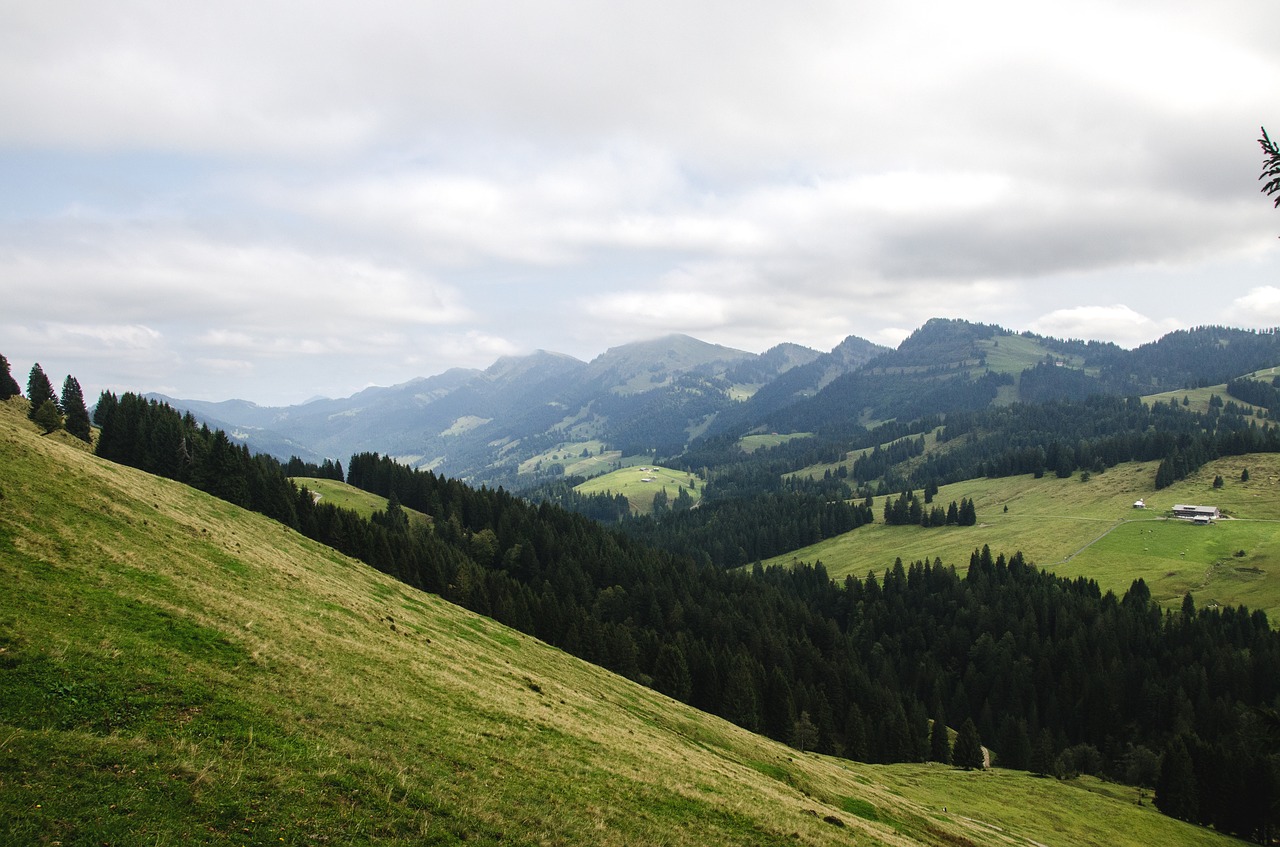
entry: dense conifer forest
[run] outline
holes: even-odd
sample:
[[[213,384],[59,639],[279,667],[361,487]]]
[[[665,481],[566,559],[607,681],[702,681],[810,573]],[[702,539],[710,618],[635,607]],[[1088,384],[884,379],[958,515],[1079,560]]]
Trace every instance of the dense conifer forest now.
[[[1234,608],[1160,610],[1140,580],[1119,598],[1086,579],[1065,580],[1040,571],[1021,557],[975,550],[965,577],[943,562],[892,563],[884,572],[834,585],[821,565],[739,572],[653,548],[568,511],[406,467],[373,453],[353,456],[347,468],[347,482],[389,498],[389,506],[369,520],[315,499],[290,481],[281,462],[249,452],[162,403],[107,393],[98,401],[99,455],[187,483],[265,514],[423,590],[431,591],[742,726],[821,752],[881,763],[949,757],[973,767],[973,739],[993,750],[997,764],[1053,775],[1089,772],[1156,789],[1156,802],[1166,813],[1259,840],[1275,830],[1280,779],[1274,723],[1280,689],[1280,638],[1262,613]],[[953,752],[929,723],[962,729]],[[430,515],[431,526],[410,525],[403,505]]]

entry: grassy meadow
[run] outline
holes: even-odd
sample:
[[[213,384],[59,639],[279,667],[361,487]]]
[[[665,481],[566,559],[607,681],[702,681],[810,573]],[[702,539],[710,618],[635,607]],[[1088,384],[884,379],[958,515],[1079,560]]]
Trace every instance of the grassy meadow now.
[[[1081,475],[1061,480],[1052,475],[972,480],[942,487],[934,502],[944,504],[967,497],[974,501],[980,523],[973,527],[922,528],[885,526],[881,521],[884,498],[876,498],[876,523],[765,562],[771,564],[821,560],[833,577],[864,576],[869,570],[880,573],[900,556],[905,562],[938,558],[963,570],[973,550],[987,544],[995,552],[1023,552],[1033,563],[1064,576],[1085,576],[1096,579],[1104,590],[1125,591],[1136,577],[1144,578],[1158,600],[1175,605],[1189,589],[1198,604],[1243,604],[1266,611],[1273,620],[1280,620],[1280,455],[1264,454],[1224,459],[1206,465],[1193,476],[1156,493],[1152,487],[1157,463],[1129,463],[1083,479]],[[1218,505],[1229,518],[1205,527],[1165,518],[1175,503]],[[1224,478],[1223,489],[1212,488],[1217,474]],[[1148,505],[1144,511],[1132,508],[1140,497]],[[1250,469],[1249,482],[1240,482],[1241,470]]]
[[[673,502],[682,487],[687,489],[695,504],[700,501],[702,484],[696,477],[684,471],[649,464],[623,468],[588,480],[575,487],[575,491],[586,495],[602,493],[621,494],[629,500],[633,514],[649,514],[652,510],[654,498],[661,490],[666,490],[669,502]]]
[[[531,474],[553,464],[563,465],[565,475],[574,476],[592,477],[606,472],[623,459],[621,451],[606,450],[603,442],[595,440],[562,443],[520,463],[518,470],[518,474]],[[634,459],[630,461],[641,461],[641,459]]]
[[[1080,781],[1061,783],[1012,772],[966,773],[938,765],[871,766],[803,754],[712,718],[437,598],[413,590],[278,525],[181,485],[107,463],[56,437],[42,438],[11,401],[0,405],[0,659],[0,843],[20,845],[586,844],[961,845],[1217,845],[1231,841]]]
[[[795,439],[813,437],[812,433],[803,432],[787,434],[765,433],[744,436],[738,440],[738,445],[744,453],[750,454],[761,448],[775,447]]]
[[[300,488],[304,486],[320,498],[319,502],[329,503],[338,507],[353,510],[367,519],[376,511],[384,511],[388,503],[387,499],[339,481],[323,478],[299,477],[292,480]],[[430,515],[402,506],[411,523],[429,524],[431,520]]]

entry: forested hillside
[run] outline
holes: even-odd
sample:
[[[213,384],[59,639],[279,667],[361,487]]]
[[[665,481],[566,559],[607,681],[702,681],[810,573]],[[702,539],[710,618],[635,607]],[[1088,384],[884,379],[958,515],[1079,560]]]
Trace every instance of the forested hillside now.
[[[1045,773],[1095,772],[1138,783],[1157,783],[1157,803],[1170,814],[1255,838],[1275,823],[1277,758],[1264,733],[1280,692],[1280,638],[1261,613],[1235,608],[1162,612],[1138,582],[1120,599],[1086,579],[1064,580],[1037,570],[1021,558],[976,550],[963,579],[949,562],[903,564],[836,587],[821,566],[743,574],[700,565],[687,557],[658,552],[576,515],[405,467],[372,453],[351,457],[348,482],[392,499],[393,506],[366,521],[293,489],[278,462],[224,447],[225,435],[202,429],[163,404],[106,395],[99,403],[100,452],[241,500],[416,587],[431,591],[747,728],[824,752],[872,761],[916,761],[952,753],[941,741],[933,747],[929,726],[971,727],[1002,763]],[[432,527],[411,528],[395,502],[431,515]]]

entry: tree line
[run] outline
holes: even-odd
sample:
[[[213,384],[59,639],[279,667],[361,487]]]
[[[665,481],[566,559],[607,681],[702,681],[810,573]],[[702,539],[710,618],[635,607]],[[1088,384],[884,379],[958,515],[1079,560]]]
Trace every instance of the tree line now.
[[[53,385],[38,362],[29,371],[27,396],[29,403],[28,418],[41,426],[47,434],[65,428],[68,433],[90,444],[92,439],[90,419],[81,387],[77,379],[68,374],[63,383],[61,397],[55,394]],[[10,363],[0,354],[0,402],[21,394],[20,387],[12,375]]]

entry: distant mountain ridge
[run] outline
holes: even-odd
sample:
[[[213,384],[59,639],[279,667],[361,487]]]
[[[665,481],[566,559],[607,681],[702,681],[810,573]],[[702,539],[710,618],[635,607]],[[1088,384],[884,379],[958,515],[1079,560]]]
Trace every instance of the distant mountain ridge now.
[[[256,451],[316,462],[328,457],[344,461],[355,452],[378,452],[417,467],[441,468],[451,474],[482,482],[509,482],[521,461],[561,441],[602,441],[628,453],[678,450],[714,417],[789,370],[811,363],[824,354],[796,345],[780,345],[760,355],[677,335],[612,347],[588,363],[564,354],[540,350],[526,356],[504,356],[484,370],[458,369],[388,387],[371,387],[344,399],[320,399],[289,407],[267,407],[239,400],[209,402],[151,395],[233,435]]]
[[[344,399],[319,399],[297,406],[265,407],[235,399],[218,403],[160,398],[247,443],[252,450],[312,461],[331,458],[343,461],[357,452],[379,452],[416,467],[432,468],[472,482],[513,486],[525,481],[520,464],[557,448],[612,450],[624,455],[676,456],[701,436],[767,432],[841,431],[892,419],[903,420],[1009,403],[1081,398],[1090,394],[1141,394],[1222,382],[1233,376],[1280,363],[1280,334],[1209,326],[1176,332],[1131,351],[1102,342],[1065,341],[961,320],[933,319],[916,330],[894,350],[851,336],[827,353],[785,343],[758,355],[677,334],[613,347],[589,362],[542,349],[526,356],[505,356],[484,370],[458,369],[388,387],[371,387]]]

